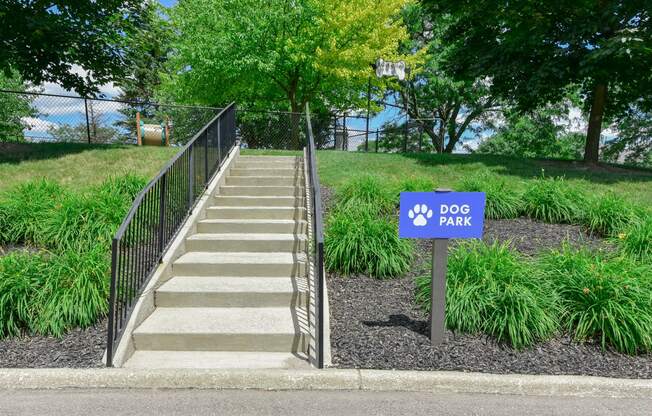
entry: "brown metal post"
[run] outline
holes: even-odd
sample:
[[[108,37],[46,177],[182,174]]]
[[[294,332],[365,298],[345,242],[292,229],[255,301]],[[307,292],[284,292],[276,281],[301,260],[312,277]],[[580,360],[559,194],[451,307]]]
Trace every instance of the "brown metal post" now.
[[[434,347],[444,342],[446,309],[446,283],[448,239],[439,239],[433,239],[432,256],[431,291],[430,335],[431,343]],[[440,193],[452,192],[448,189],[439,188],[434,191]]]
[[[141,129],[140,122],[140,112],[137,112],[136,115],[136,125],[137,141],[137,145],[140,146],[142,145]]]

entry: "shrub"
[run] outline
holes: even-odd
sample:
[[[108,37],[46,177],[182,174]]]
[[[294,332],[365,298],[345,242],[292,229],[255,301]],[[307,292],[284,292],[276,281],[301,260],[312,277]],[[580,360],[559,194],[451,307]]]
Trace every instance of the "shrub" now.
[[[0,203],[0,242],[23,243],[35,243],[42,228],[42,221],[47,218],[49,212],[55,205],[57,201],[66,192],[57,184],[43,179],[19,185],[6,193]]]
[[[637,211],[635,207],[620,196],[610,192],[605,195],[595,198],[589,201],[589,205],[585,215],[585,223],[589,231],[600,234],[604,236],[614,236],[621,232],[637,219]]]
[[[465,178],[461,183],[458,190],[468,192],[485,192],[486,196],[485,217],[492,219],[509,219],[518,217],[521,211],[521,197],[517,191],[504,180],[496,176],[486,172]]]
[[[397,200],[395,196],[389,188],[388,184],[382,182],[379,177],[368,175],[363,175],[349,181],[337,194],[338,202],[338,206],[363,205],[367,205],[367,210],[375,209],[377,213],[385,214],[392,213],[396,210]]]
[[[652,349],[652,268],[648,265],[643,265],[625,257],[616,257],[599,252],[592,252],[587,249],[574,249],[565,244],[560,250],[552,251],[543,257],[542,266],[561,298],[564,320],[568,329],[576,340],[598,339],[604,349],[608,343],[620,352],[631,354]]]
[[[397,187],[398,189],[398,193],[403,192],[432,192],[435,187],[435,182],[427,177],[410,177],[399,182]]]
[[[396,221],[378,216],[374,209],[366,205],[353,206],[349,205],[337,209],[328,219],[325,240],[325,264],[328,269],[346,274],[361,273],[380,278],[384,278],[396,276],[406,272],[409,268],[412,251],[412,245],[408,240],[400,239],[398,235]]]
[[[580,192],[569,185],[560,177],[556,177],[547,178],[543,176],[533,181],[523,195],[523,212],[529,217],[551,223],[576,223],[582,216],[582,209],[584,197]]]
[[[0,258],[0,337],[20,335],[21,330],[30,326],[34,315],[33,306],[34,298],[42,283],[45,267],[45,259],[43,255],[26,252],[14,252]]]
[[[557,331],[558,300],[553,291],[549,288],[545,279],[541,279],[533,265],[523,260],[505,244],[494,243],[489,246],[481,241],[470,241],[459,245],[450,253],[448,267],[446,324],[450,329],[473,333],[484,332],[509,343],[517,349],[529,346],[537,341],[550,338]],[[429,311],[431,293],[430,276],[417,277],[416,301]]]
[[[624,232],[618,235],[618,244],[622,253],[641,261],[652,263],[652,217],[648,214],[638,221],[634,221]]]
[[[86,327],[91,325],[108,312],[109,279],[108,274],[110,265],[108,252],[105,247],[96,246],[86,251],[66,250],[51,257],[48,265],[47,275],[37,297],[39,308],[33,327],[39,333],[60,336],[73,327]]]

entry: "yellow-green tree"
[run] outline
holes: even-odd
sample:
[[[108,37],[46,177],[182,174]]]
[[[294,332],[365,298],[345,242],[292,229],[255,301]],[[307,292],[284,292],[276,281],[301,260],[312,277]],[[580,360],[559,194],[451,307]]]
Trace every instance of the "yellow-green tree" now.
[[[219,105],[232,100],[264,108],[277,107],[300,113],[306,102],[317,101],[332,108],[354,108],[364,97],[369,77],[374,74],[370,64],[378,59],[414,61],[416,57],[399,55],[399,44],[409,38],[400,16],[400,11],[411,0],[181,0],[170,12],[172,24],[178,33],[173,45],[174,55],[171,60],[174,75],[167,80],[165,90],[180,100],[213,105]]]

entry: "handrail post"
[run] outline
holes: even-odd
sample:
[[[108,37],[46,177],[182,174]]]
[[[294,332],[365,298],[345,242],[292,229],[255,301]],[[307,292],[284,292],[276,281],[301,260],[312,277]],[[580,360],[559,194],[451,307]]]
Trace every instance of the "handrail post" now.
[[[114,330],[115,320],[115,305],[117,285],[117,253],[119,245],[118,241],[115,237],[112,241],[111,270],[110,290],[109,297],[108,326],[107,337],[107,354],[106,363],[107,367],[112,367],[113,365]]]
[[[189,159],[188,190],[188,206],[189,210],[192,206],[194,201],[194,144],[191,144],[188,150],[189,152]]]
[[[158,243],[159,261],[162,260],[163,254],[165,232],[166,208],[165,200],[165,196],[167,188],[167,171],[161,178],[161,185],[159,190],[160,194],[159,203],[159,222]]]
[[[222,160],[221,153],[221,121],[219,118],[217,121],[217,139],[218,159],[218,166],[221,165]]]
[[[207,184],[209,179],[208,162],[208,128],[204,133],[204,147],[205,177],[205,185]]]

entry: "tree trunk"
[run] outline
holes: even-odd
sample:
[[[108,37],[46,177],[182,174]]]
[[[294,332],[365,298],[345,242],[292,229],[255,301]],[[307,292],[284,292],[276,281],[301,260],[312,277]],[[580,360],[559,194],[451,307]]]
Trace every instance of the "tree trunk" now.
[[[585,148],[584,159],[584,163],[594,164],[598,163],[600,139],[603,119],[607,96],[607,84],[598,82],[594,87],[593,94],[593,99],[591,107],[588,125]]]
[[[291,131],[290,144],[289,148],[293,150],[298,150],[301,148],[300,143],[300,121],[301,111],[294,95],[290,97],[291,112],[290,119],[291,127]]]

